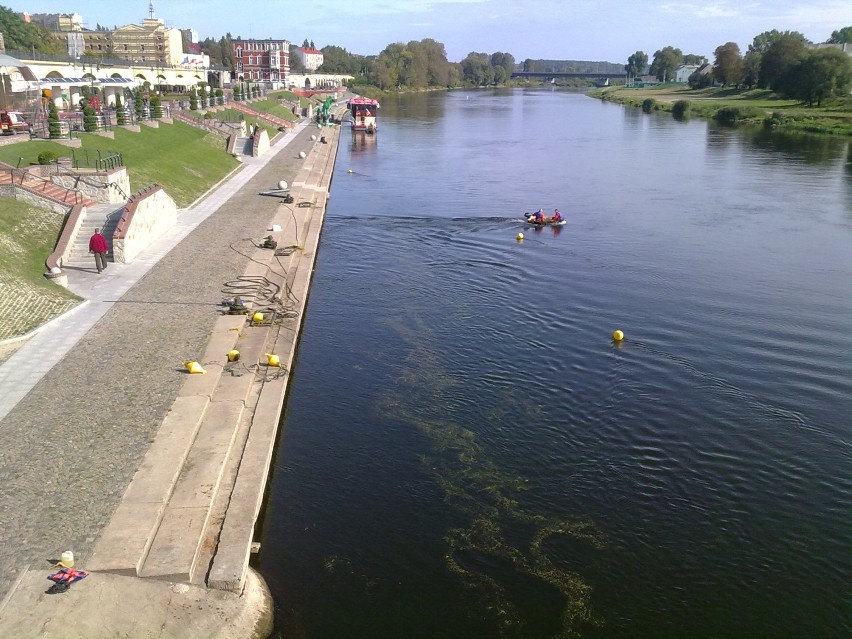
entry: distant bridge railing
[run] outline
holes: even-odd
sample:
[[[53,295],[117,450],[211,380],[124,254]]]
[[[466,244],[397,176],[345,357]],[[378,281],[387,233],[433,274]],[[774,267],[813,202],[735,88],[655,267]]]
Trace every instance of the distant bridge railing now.
[[[530,72],[526,71],[520,71],[511,73],[511,77],[516,78],[532,77],[539,78],[590,78],[594,79],[599,78],[626,78],[628,73],[624,72],[608,73],[596,72],[588,73],[570,72],[534,71]]]

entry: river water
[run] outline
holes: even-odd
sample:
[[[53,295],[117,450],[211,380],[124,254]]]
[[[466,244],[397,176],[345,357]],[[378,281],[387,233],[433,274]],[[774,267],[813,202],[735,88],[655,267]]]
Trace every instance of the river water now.
[[[345,129],[265,514],[258,567],[275,595],[278,636],[290,638],[471,637],[849,637],[852,633],[852,153],[847,141],[720,128],[706,121],[680,121],[556,90],[497,90],[400,97],[382,104],[379,135],[357,138]],[[562,229],[525,227],[521,212],[558,207],[569,221]],[[619,345],[610,338],[616,328],[627,335]]]

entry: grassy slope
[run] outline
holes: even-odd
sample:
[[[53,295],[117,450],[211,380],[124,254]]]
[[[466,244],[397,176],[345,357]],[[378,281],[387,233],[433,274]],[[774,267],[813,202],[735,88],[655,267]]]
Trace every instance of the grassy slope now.
[[[835,98],[825,101],[821,107],[808,107],[799,102],[778,98],[772,91],[756,89],[711,88],[693,91],[682,85],[664,85],[659,87],[631,89],[620,87],[610,87],[589,92],[594,97],[639,107],[645,99],[651,98],[656,101],[655,110],[671,111],[672,106],[676,101],[685,100],[690,103],[689,113],[703,117],[712,117],[721,107],[732,106],[754,111],[757,115],[756,120],[775,115],[773,123],[780,128],[848,136],[852,135],[852,98]]]
[[[16,165],[19,157],[24,157],[21,166],[37,162],[38,154],[48,149],[60,157],[72,157],[72,152],[81,165],[94,165],[99,150],[103,155],[111,151],[121,153],[130,178],[131,189],[135,192],[155,183],[161,185],[180,207],[186,207],[236,167],[239,163],[225,152],[225,145],[221,137],[176,121],[173,125],[161,124],[157,130],[143,125],[139,133],[119,128],[114,129],[115,139],[82,132],[79,136],[84,146],[80,149],[73,149],[48,141],[37,141],[0,147],[0,161]]]
[[[0,340],[25,333],[74,305],[79,299],[67,290],[44,278],[44,260],[52,251],[63,221],[63,216],[10,198],[0,197]]]

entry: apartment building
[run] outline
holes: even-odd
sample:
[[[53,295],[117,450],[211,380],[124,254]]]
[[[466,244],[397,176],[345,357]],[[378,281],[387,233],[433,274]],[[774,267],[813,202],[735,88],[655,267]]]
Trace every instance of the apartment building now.
[[[241,80],[267,83],[273,86],[285,85],[289,71],[289,42],[285,40],[274,40],[236,39],[232,41],[235,77]]]

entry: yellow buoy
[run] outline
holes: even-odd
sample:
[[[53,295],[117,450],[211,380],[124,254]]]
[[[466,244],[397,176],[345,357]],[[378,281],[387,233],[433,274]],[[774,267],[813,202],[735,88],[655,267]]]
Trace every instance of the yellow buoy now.
[[[615,330],[612,335],[613,340],[617,342],[619,342],[623,340],[625,336],[622,330]]]
[[[352,168],[351,170],[350,168],[347,172],[347,173],[352,174],[353,172]]]
[[[524,234],[520,232],[516,235],[516,240],[520,241],[524,239]]]
[[[279,356],[275,355],[276,354],[264,353],[267,358],[267,366],[280,367],[280,360]]]
[[[189,373],[205,374],[206,372],[200,364],[196,361],[188,361],[184,363]]]
[[[227,357],[228,361],[230,362],[234,362],[239,360],[240,356],[240,352],[235,349],[233,349],[228,352]]]
[[[255,323],[260,323],[264,320],[264,316],[262,312],[255,312],[252,317],[252,322]]]

